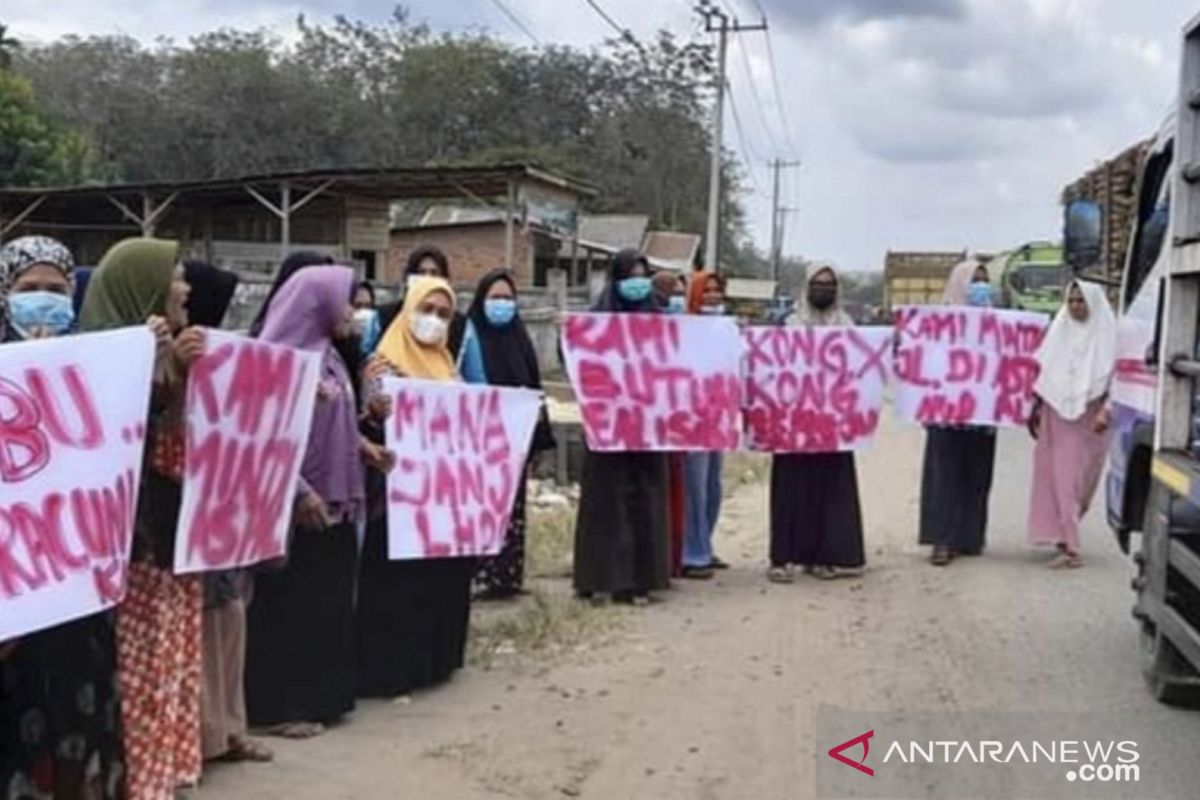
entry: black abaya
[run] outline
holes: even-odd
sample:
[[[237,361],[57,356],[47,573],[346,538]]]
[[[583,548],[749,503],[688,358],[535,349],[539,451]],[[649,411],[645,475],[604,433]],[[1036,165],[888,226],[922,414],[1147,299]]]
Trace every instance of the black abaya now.
[[[773,459],[770,491],[771,519],[770,559],[773,566],[797,565],[857,568],[865,564],[862,521],[854,457],[853,453],[827,453],[823,454],[780,454]]]
[[[995,431],[990,428],[957,428],[929,427],[927,433],[922,482],[919,543],[925,545],[948,547],[963,555],[979,555],[985,547],[989,496],[992,483],[996,442]]]
[[[332,722],[354,709],[355,701],[354,626],[354,585],[357,562],[356,525],[346,522],[324,530],[297,528],[293,534],[285,569],[258,574],[247,620],[246,701],[248,720],[253,727],[265,727],[293,722]]]
[[[362,558],[356,624],[358,667],[357,690],[361,697],[393,697],[447,681],[464,663],[470,612],[470,589],[477,564],[475,558],[456,558],[392,561],[387,557],[387,521],[382,515],[369,522]]]
[[[577,593],[643,594],[670,586],[670,563],[667,456],[661,453],[641,452],[599,453],[588,450],[585,454],[581,484],[581,497],[575,537],[574,583]]]

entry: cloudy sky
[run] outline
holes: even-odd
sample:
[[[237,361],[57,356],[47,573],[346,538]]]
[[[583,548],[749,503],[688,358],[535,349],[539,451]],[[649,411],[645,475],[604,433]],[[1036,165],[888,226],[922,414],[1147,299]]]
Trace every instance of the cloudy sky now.
[[[761,7],[769,17],[781,103],[776,100],[766,39],[758,33],[736,36],[729,58],[734,101],[746,137],[741,143],[728,112],[725,143],[747,161],[755,189],[746,197],[752,232],[762,248],[769,243],[770,174],[764,162],[777,156],[802,159],[803,168],[786,175],[784,201],[799,210],[788,218],[787,252],[832,260],[849,269],[877,268],[889,249],[1000,249],[1038,238],[1056,238],[1059,224],[1058,194],[1062,186],[1098,160],[1151,133],[1160,125],[1173,93],[1180,28],[1200,7],[1192,0],[720,0],[745,22],[756,21]],[[64,33],[125,33],[146,39],[164,35],[179,39],[216,26],[269,27],[286,33],[299,12],[322,18],[338,12],[376,22],[388,18],[393,0],[86,0],[49,4],[41,0],[5,0],[0,17],[19,38],[49,39]],[[533,46],[530,38],[500,12],[500,4],[513,9],[539,41],[592,46],[613,32],[585,0],[409,0],[412,15],[438,28],[484,28],[522,45]],[[599,0],[612,18],[641,37],[665,26],[680,35],[699,35],[689,0]]]

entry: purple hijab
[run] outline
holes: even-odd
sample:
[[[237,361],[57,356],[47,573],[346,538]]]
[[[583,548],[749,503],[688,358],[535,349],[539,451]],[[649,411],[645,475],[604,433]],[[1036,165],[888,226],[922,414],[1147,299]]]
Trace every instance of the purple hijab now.
[[[302,269],[280,289],[267,313],[259,339],[321,354],[323,359],[320,388],[301,474],[304,480],[324,501],[334,515],[342,518],[358,514],[365,496],[365,471],[360,456],[355,398],[348,370],[333,346],[332,334],[345,317],[355,285],[355,274],[351,268],[338,266],[321,266]]]

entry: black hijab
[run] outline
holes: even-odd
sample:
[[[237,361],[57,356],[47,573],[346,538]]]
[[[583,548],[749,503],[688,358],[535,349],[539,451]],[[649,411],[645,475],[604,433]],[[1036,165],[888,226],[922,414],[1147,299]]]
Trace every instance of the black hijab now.
[[[618,252],[610,262],[608,283],[592,311],[601,312],[627,312],[654,313],[657,309],[652,291],[643,301],[635,303],[628,302],[621,297],[617,287],[621,280],[630,277],[640,263],[643,267],[647,278],[652,277],[648,260],[637,248],[628,248]]]
[[[496,269],[486,275],[479,283],[467,315],[480,342],[485,370],[489,384],[510,387],[520,387],[541,390],[541,379],[536,352],[531,339],[519,315],[509,324],[503,327],[496,327],[486,318],[485,303],[489,291],[497,282],[504,281],[511,287],[515,298],[516,294],[516,285],[511,272],[504,269]]]
[[[184,262],[185,279],[190,288],[190,292],[187,305],[189,324],[219,329],[232,302],[240,278],[234,273],[201,261],[188,260]]]
[[[334,260],[330,257],[313,251],[297,251],[289,255],[282,263],[277,273],[265,299],[250,327],[249,332],[252,337],[257,337],[261,331],[266,315],[273,300],[279,291],[296,272],[308,266],[327,265],[333,264]]]

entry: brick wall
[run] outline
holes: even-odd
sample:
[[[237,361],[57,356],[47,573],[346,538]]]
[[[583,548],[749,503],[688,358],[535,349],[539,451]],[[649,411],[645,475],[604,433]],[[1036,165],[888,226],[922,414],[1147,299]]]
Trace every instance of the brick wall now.
[[[391,235],[387,267],[381,278],[385,283],[397,283],[401,281],[408,253],[421,245],[431,245],[442,249],[447,255],[454,284],[460,287],[474,286],[487,272],[504,265],[505,243],[505,226],[499,223],[394,230]],[[532,236],[522,231],[520,225],[514,225],[513,266],[520,286],[531,286],[533,279],[533,255]]]

